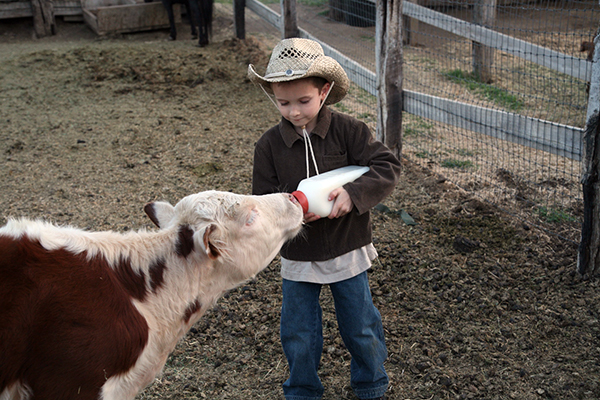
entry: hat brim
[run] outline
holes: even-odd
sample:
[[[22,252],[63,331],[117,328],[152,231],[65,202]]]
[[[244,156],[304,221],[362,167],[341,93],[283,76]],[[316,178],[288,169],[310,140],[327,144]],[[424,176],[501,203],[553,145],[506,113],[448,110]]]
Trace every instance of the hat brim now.
[[[339,63],[331,57],[326,56],[322,56],[317,58],[305,72],[301,73],[296,73],[288,76],[283,74],[273,77],[265,77],[256,72],[254,67],[251,63],[248,68],[248,77],[253,83],[261,85],[269,94],[273,94],[271,83],[287,82],[310,77],[319,77],[334,83],[330,93],[324,104],[335,104],[342,100],[347,94],[349,87],[349,80],[345,72]]]

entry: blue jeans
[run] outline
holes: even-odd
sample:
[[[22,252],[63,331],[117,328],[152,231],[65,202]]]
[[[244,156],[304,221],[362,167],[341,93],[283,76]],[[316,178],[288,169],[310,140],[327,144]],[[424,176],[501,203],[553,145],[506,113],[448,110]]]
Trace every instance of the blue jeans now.
[[[383,365],[387,356],[387,352],[380,313],[373,304],[368,281],[367,273],[364,272],[355,277],[329,285],[333,296],[339,330],[345,345],[352,357],[351,364],[351,386],[359,399],[368,399],[383,396],[390,382]],[[322,321],[322,311],[319,300],[322,285],[312,283],[291,281],[283,279],[283,302],[281,314],[281,338],[284,352],[288,361],[290,372],[289,379],[282,385],[286,400],[319,400],[325,392],[317,373],[323,348]]]

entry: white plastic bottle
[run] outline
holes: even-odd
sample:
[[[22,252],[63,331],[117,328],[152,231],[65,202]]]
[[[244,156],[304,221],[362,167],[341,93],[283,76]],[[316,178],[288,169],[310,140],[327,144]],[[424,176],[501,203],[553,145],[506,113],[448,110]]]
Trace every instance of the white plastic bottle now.
[[[335,189],[355,180],[370,169],[366,166],[357,166],[353,165],[340,168],[307,178],[300,182],[296,191],[291,193],[299,202],[302,205],[304,213],[310,212],[325,218],[330,214],[333,207],[333,201],[328,200],[329,194]]]

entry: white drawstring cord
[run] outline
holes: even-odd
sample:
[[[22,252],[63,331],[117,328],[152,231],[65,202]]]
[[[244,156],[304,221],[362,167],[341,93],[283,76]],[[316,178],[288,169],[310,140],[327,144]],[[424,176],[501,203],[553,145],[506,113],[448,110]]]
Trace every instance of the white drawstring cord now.
[[[260,87],[269,99],[275,106],[279,111],[279,108],[276,102],[275,101],[268,92],[267,92],[262,84],[259,84]]]
[[[310,147],[310,151],[315,169],[316,175],[319,175],[319,172],[311,141],[309,136],[304,126],[302,126],[302,130],[305,141],[306,167],[307,175],[307,180],[310,176],[309,171],[309,163],[308,150]],[[334,82],[332,81],[326,96],[323,100],[317,113],[317,115],[319,114],[321,109],[325,103],[326,100],[330,93],[332,88],[333,88]],[[308,142],[308,147],[306,144]]]
[[[307,178],[311,177],[310,176],[309,171],[309,160],[308,153],[310,147],[310,151],[315,169],[316,175],[319,175],[318,167],[316,161],[314,154],[313,148],[308,134],[305,128],[305,126],[302,126],[302,130],[304,139],[305,141],[305,146],[306,164]],[[307,142],[308,144],[307,146],[306,144]]]

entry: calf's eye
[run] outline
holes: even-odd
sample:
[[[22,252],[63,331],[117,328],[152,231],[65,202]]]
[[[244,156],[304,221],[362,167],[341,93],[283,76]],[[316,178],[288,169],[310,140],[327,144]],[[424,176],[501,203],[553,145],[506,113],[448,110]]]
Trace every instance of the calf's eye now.
[[[252,209],[250,212],[250,214],[246,222],[246,226],[249,226],[253,224],[258,216],[258,212],[256,209]]]

